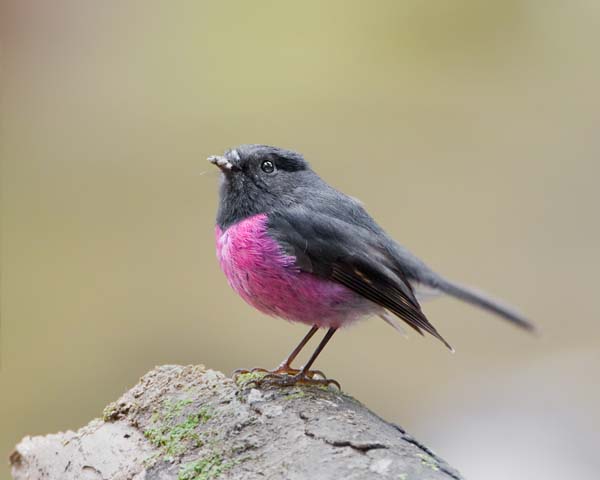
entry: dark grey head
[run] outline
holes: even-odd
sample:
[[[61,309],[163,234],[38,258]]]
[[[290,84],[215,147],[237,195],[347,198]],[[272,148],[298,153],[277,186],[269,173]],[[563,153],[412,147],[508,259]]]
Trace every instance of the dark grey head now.
[[[222,176],[220,190],[220,200],[217,218],[217,223],[221,228],[225,228],[247,217],[261,213],[268,213],[274,209],[291,205],[298,200],[305,190],[320,181],[301,154],[288,150],[272,146],[247,144],[239,146],[228,151],[222,156],[211,156],[208,160],[222,170]]]

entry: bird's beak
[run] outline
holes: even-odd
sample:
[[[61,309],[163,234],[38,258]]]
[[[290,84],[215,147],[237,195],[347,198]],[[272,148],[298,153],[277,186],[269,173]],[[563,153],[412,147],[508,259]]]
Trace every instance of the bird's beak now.
[[[225,173],[230,172],[234,167],[233,165],[226,157],[222,156],[212,155],[214,156],[209,156],[207,160],[218,167]]]

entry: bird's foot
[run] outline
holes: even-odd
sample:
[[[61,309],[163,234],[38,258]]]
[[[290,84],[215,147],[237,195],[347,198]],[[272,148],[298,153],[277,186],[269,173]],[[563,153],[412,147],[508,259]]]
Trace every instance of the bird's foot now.
[[[263,368],[257,367],[250,369],[238,369],[234,371],[232,377],[235,382],[244,386],[244,387],[253,384],[259,387],[263,385],[284,386],[291,386],[299,384],[325,386],[334,385],[341,390],[340,384],[335,380],[327,378],[323,371],[317,370],[310,370],[303,372],[302,370],[293,368],[291,366],[283,364],[273,370],[268,370]]]
[[[278,375],[284,375],[293,376],[297,375],[302,371],[299,369],[295,369],[289,365],[283,364],[275,369],[271,370],[265,369],[266,368],[257,367],[250,369],[236,369],[231,376],[235,379],[242,375],[250,375],[257,374],[258,377],[260,374],[269,375],[267,374]],[[309,370],[305,374],[312,378],[316,376],[319,376],[326,379],[326,375],[322,371],[318,370]]]
[[[268,386],[288,386],[303,385],[327,387],[334,385],[339,390],[341,390],[341,385],[336,380],[327,378],[322,372],[309,370],[305,372],[296,370],[297,373],[293,374],[269,373],[262,377],[257,384],[259,387],[263,385]]]

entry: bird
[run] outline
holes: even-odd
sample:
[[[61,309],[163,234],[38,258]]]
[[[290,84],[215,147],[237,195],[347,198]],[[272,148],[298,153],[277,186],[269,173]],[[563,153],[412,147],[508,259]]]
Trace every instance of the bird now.
[[[452,347],[425,315],[420,303],[425,297],[445,294],[489,311],[523,329],[533,331],[535,326],[516,310],[481,292],[446,279],[393,239],[367,212],[360,201],[332,187],[319,176],[300,153],[269,145],[243,144],[207,159],[221,170],[215,232],[217,258],[230,286],[249,304],[264,314],[309,325],[309,331],[294,350],[274,369],[255,368],[251,370],[240,369],[235,373],[263,372],[265,381],[288,385],[299,383],[336,385],[340,383],[311,368],[318,356],[337,330],[368,317],[378,316],[397,330],[405,333],[400,320],[420,334],[429,333],[452,351]],[[292,362],[319,329],[328,329],[317,348],[301,368],[292,368]]]

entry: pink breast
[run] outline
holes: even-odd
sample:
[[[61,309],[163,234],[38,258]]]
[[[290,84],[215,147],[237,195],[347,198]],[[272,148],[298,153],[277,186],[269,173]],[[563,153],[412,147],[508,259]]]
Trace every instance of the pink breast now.
[[[295,264],[295,257],[285,254],[277,242],[267,234],[267,215],[260,214],[236,223],[224,231],[216,226],[217,257],[231,287],[247,302],[265,314],[276,316],[289,320],[324,327],[339,327],[355,320],[376,310],[374,305],[340,284],[323,279],[299,270]]]

